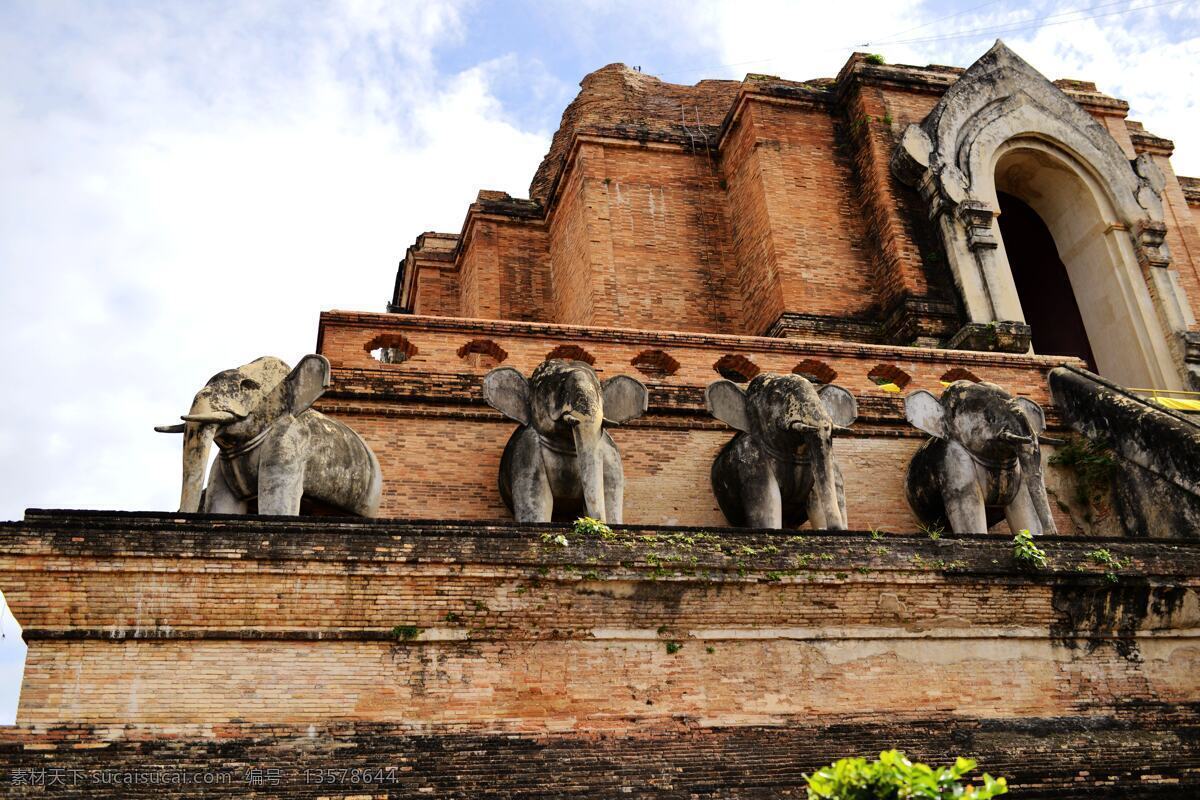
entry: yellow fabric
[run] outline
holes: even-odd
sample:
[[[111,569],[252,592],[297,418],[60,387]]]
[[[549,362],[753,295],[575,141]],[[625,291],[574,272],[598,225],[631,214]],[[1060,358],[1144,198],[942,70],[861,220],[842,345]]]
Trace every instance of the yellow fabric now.
[[[1183,411],[1200,412],[1200,400],[1166,397],[1151,397],[1150,400],[1166,408]]]
[[[893,383],[882,383],[884,384],[879,384],[879,388],[886,392],[893,393],[899,393],[902,391],[900,387]]]

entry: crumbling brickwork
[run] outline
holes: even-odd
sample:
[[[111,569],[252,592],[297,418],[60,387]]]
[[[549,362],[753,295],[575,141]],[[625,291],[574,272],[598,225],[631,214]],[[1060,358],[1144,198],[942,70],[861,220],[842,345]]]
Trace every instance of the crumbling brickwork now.
[[[966,749],[991,769],[1059,797],[1074,797],[1072,783],[1135,779],[1150,797],[1162,787],[1195,784],[1194,709],[1200,653],[1194,638],[1200,552],[1189,542],[1124,542],[1110,547],[1123,564],[1113,580],[1087,554],[1094,543],[1047,538],[1052,566],[1032,571],[1013,561],[1007,536],[804,535],[697,528],[621,528],[610,537],[584,537],[568,527],[215,517],[93,512],[33,513],[0,536],[0,575],[30,647],[18,729],[0,735],[0,752],[8,768],[285,768],[294,790],[304,768],[397,767],[385,796],[407,796],[425,787],[490,796],[567,792],[562,747],[577,747],[578,789],[597,797],[622,786],[680,792],[711,784],[710,797],[756,797],[801,791],[801,772],[840,755],[897,744],[936,761]],[[1053,760],[1019,761],[1038,741],[1068,748]],[[754,746],[766,773],[736,779]],[[712,774],[699,764],[717,753],[732,763]],[[240,788],[269,795],[285,784],[251,786],[239,775]],[[1101,750],[1108,755],[1104,770],[1088,769]],[[468,748],[476,754],[474,769],[458,760]],[[639,757],[619,743],[641,741]],[[426,757],[423,735],[440,755]]]

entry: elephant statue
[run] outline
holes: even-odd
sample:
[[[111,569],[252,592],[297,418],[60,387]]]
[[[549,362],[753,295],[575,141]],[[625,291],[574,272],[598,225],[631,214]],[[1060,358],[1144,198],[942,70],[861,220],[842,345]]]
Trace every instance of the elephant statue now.
[[[927,440],[914,455],[907,469],[906,492],[909,505],[924,525],[935,528],[949,526],[954,533],[984,533],[1002,518],[1006,518],[1013,534],[1026,529],[1032,534],[1056,534],[1043,479],[1039,438],[1046,426],[1042,407],[1027,398],[1015,397],[993,383],[958,380],[946,388],[939,399],[925,390],[915,391],[904,398],[907,421],[935,438]]]
[[[499,487],[501,497],[518,522],[550,522],[555,512],[575,514],[584,510],[589,517],[616,524],[622,523],[624,481],[622,465],[617,447],[603,427],[640,417],[647,409],[648,395],[645,385],[630,376],[616,376],[601,382],[592,367],[583,362],[550,358],[537,367],[528,380],[517,370],[509,367],[494,368],[483,379],[483,395],[488,404],[520,424],[507,443],[500,462]]]
[[[183,472],[180,512],[203,512],[245,514],[256,497],[258,514],[299,515],[302,500],[340,512],[372,517],[378,513],[383,479],[378,461],[369,447],[351,428],[310,408],[331,382],[329,361],[321,355],[306,355],[294,369],[275,357],[262,357],[243,366],[218,373],[196,394],[188,414],[181,417],[183,424],[156,427],[158,432],[183,434]],[[220,449],[202,492],[204,473],[213,442]]]
[[[814,530],[845,530],[847,522],[842,476],[832,454],[832,433],[844,430],[857,418],[857,402],[847,390],[833,385],[814,386],[801,375],[765,373],[754,377],[745,391],[729,380],[714,381],[706,390],[706,404],[711,414],[740,432],[720,450],[711,468],[712,487],[720,508],[731,525],[774,529],[802,524],[807,518]]]

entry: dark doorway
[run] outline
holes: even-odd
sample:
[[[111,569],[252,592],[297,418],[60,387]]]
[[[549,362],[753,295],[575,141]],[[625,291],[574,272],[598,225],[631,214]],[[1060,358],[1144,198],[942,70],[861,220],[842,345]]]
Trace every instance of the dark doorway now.
[[[1026,321],[1032,329],[1032,346],[1036,354],[1074,356],[1084,359],[1091,371],[1097,371],[1094,357],[1067,271],[1059,256],[1055,242],[1047,226],[1032,208],[1014,196],[998,192],[1000,210],[999,225],[1014,281]]]

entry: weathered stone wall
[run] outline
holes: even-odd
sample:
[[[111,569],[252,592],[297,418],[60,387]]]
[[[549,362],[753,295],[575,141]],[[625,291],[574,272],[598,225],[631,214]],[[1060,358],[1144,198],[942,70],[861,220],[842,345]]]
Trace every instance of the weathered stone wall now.
[[[928,225],[928,210],[916,191],[900,184],[888,168],[891,155],[906,125],[920,122],[963,71],[956,68],[872,64],[856,53],[835,79],[800,83],[755,74],[743,82],[710,81],[680,87],[614,64],[584,78],[582,93],[568,109],[531,187],[531,200],[470,207],[456,264],[461,276],[462,310],[453,310],[440,299],[450,285],[438,269],[422,269],[405,301],[409,310],[490,318],[542,320],[573,324],[934,345],[944,342],[966,322],[944,249]],[[1173,145],[1126,119],[1128,105],[1081,81],[1058,81],[1059,89],[1104,126],[1127,157],[1149,152],[1165,173],[1166,239],[1181,288],[1200,317],[1200,234],[1167,159]],[[530,232],[506,242],[466,235],[485,212]],[[542,269],[548,260],[549,274],[522,285]],[[427,279],[434,298],[421,301]],[[512,301],[488,303],[492,295]]]
[[[795,535],[715,529],[618,528],[611,538],[585,538],[562,526],[464,525],[76,512],[30,512],[24,522],[0,525],[0,584],[30,646],[17,728],[0,733],[6,790],[16,769],[83,769],[76,787],[29,787],[29,796],[139,796],[150,788],[90,784],[92,770],[233,772],[228,794],[316,796],[610,796],[614,793],[725,797],[801,796],[802,773],[842,755],[899,746],[934,762],[967,752],[1035,797],[1073,797],[1115,783],[1130,796],[1161,797],[1199,783],[1195,699],[1200,688],[1200,547],[1193,543],[1042,539],[1052,565],[1035,571],[1014,563],[1008,536]],[[379,786],[314,787],[303,771],[366,768],[395,771]],[[250,768],[279,770],[277,784],[247,783]],[[1088,552],[1103,544],[1123,565],[1098,564]],[[175,796],[187,787],[158,787],[159,796]]]
[[[1007,777],[1014,797],[1094,800],[1099,797],[1180,799],[1196,792],[1200,758],[1196,745],[1200,724],[1194,704],[1170,707],[1138,703],[1105,718],[1057,717],[975,721],[930,717],[897,719],[891,715],[866,721],[798,721],[782,726],[711,727],[691,720],[616,734],[499,734],[434,731],[395,724],[346,723],[301,726],[230,724],[210,726],[67,726],[48,729],[0,728],[0,780],[6,780],[6,796],[17,798],[146,798],[205,797],[396,798],[637,798],[770,800],[807,797],[802,777],[848,752],[869,755],[896,746],[914,758],[940,765],[953,753],[970,752],[980,760],[979,770]]]
[[[1127,701],[1187,703],[1200,691],[1200,646],[1197,642],[1200,547],[1184,543],[1110,545],[1123,567],[1104,566],[1087,555],[1096,542],[1045,539],[1054,564],[1044,571],[1024,571],[1013,561],[1009,537],[748,534],[729,530],[626,528],[607,540],[581,538],[565,528],[184,518],[91,514],[32,515],[27,522],[7,524],[0,540],[1,586],[30,646],[19,716],[21,724],[319,723],[339,719],[530,731],[621,730],[633,720],[705,719],[711,725],[771,724],[833,713],[855,717],[936,709],[969,718],[1106,714]]]

